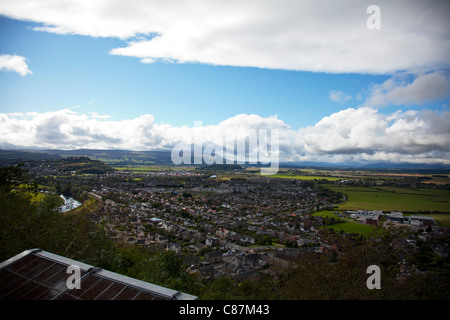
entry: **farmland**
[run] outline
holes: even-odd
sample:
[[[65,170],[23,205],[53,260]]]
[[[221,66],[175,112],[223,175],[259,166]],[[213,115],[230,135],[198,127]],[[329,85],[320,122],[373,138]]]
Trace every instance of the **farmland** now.
[[[320,180],[337,181],[342,179],[337,177],[333,177],[314,175],[303,175],[291,174],[287,174],[279,173],[281,174],[272,175],[272,177],[277,178],[293,179],[310,180]]]
[[[443,227],[450,228],[450,214],[430,214],[426,216],[428,216],[434,218],[438,224],[439,225]]]
[[[442,189],[420,188],[381,187],[370,187],[366,186],[362,187],[348,186],[326,185],[326,187],[334,191],[343,193],[346,197],[348,201],[337,204],[337,209],[342,210],[357,210],[361,209],[368,210],[399,211],[408,212],[450,212],[450,191]]]

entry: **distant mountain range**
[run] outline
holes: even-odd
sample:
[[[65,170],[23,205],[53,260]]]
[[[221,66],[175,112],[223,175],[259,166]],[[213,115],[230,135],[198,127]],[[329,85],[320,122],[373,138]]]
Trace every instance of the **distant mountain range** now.
[[[400,163],[388,162],[367,163],[357,162],[332,163],[324,162],[316,162],[311,161],[307,162],[284,162],[280,164],[280,167],[294,167],[317,168],[336,168],[359,169],[406,169],[404,170],[413,169],[437,169],[450,170],[450,165],[440,164],[411,163],[405,162]]]
[[[3,160],[57,160],[63,158],[59,154],[36,150],[0,150],[0,159]]]
[[[104,150],[88,149],[66,150],[58,150],[4,149],[0,151],[0,160],[55,160],[72,156],[82,156],[116,165],[135,165],[139,164],[156,165],[169,165],[173,164],[170,151],[141,151],[119,150]],[[331,168],[367,170],[372,169],[402,169],[406,170],[423,169],[429,169],[450,170],[450,165],[440,164],[408,163],[400,163],[386,162],[370,163],[354,162],[336,163],[308,161],[306,162],[280,162],[280,168],[322,168],[331,169]]]

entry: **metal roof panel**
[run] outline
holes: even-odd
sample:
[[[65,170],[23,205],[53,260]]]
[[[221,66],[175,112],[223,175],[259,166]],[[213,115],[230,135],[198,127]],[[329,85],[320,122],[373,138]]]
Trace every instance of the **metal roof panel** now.
[[[0,299],[9,300],[70,300],[74,299],[79,300],[195,300],[199,297],[188,294],[105,270],[71,259],[38,249],[31,249],[23,252],[5,261],[0,264]],[[80,271],[79,288],[69,288],[68,279],[72,274],[67,272],[69,266],[77,266]]]

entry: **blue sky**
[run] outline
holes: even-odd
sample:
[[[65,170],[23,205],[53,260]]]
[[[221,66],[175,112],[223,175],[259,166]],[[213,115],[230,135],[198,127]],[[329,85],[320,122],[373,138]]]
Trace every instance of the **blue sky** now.
[[[138,149],[170,148],[183,134],[178,128],[193,127],[195,120],[216,128],[224,128],[225,123],[248,128],[270,123],[283,129],[285,136],[296,137],[285,141],[284,149],[293,148],[286,157],[292,160],[373,161],[410,161],[445,162],[450,150],[449,134],[444,125],[434,123],[448,118],[450,81],[448,55],[450,50],[447,15],[450,6],[444,2],[427,7],[425,1],[393,2],[380,1],[382,29],[370,30],[367,25],[369,1],[344,1],[339,4],[327,0],[311,2],[286,1],[282,7],[269,0],[227,4],[207,1],[202,6],[175,1],[171,7],[155,1],[108,2],[91,5],[86,1],[40,2],[20,1],[2,1],[0,8],[0,81],[1,147],[66,148],[92,147],[125,148],[128,143],[105,143],[127,137],[131,147]],[[362,132],[361,124],[371,117]],[[142,126],[141,137],[134,129]],[[128,129],[127,134],[120,133],[119,128]]]
[[[154,115],[157,122],[191,126],[198,120],[211,125],[240,113],[257,114],[263,117],[277,115],[294,128],[312,125],[324,117],[345,107],[355,107],[362,103],[364,92],[374,83],[380,83],[388,79],[387,75],[338,74],[245,67],[215,66],[197,63],[177,64],[166,62],[147,64],[141,63],[138,59],[107,54],[112,48],[122,45],[122,41],[112,38],[95,38],[77,35],[61,35],[32,30],[36,23],[13,20],[3,17],[0,21],[1,51],[27,57],[29,67],[33,73],[30,77],[22,77],[16,73],[1,72],[0,76],[1,104],[2,112],[42,112],[77,106],[79,112],[95,112],[108,115],[115,120],[137,117],[147,113]],[[344,103],[331,101],[328,95],[331,90],[342,91],[351,96],[362,95]]]

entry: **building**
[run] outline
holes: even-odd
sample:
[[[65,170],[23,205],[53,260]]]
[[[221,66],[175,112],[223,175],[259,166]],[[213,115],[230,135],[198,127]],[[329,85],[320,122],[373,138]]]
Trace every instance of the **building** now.
[[[205,254],[205,261],[209,262],[210,263],[219,263],[223,262],[223,256],[221,252],[219,251],[215,251],[213,252],[209,252]]]
[[[417,216],[412,215],[410,216],[409,217],[409,221],[410,225],[415,226],[430,226],[434,224],[434,221],[435,219],[431,217]]]
[[[388,214],[385,215],[387,219],[388,220],[392,222],[398,223],[402,224],[406,222],[404,221],[408,221],[408,218],[403,216],[403,213],[401,212],[390,212],[392,213]]]
[[[371,215],[366,217],[365,222],[367,224],[376,226],[378,224],[379,220],[382,215],[380,214],[373,214]]]
[[[205,243],[206,245],[211,247],[215,247],[220,245],[220,242],[218,238],[210,237],[206,239]]]
[[[6,300],[197,300],[198,297],[108,271],[77,261],[38,249],[31,249],[23,252],[5,261],[0,264],[0,300]]]

